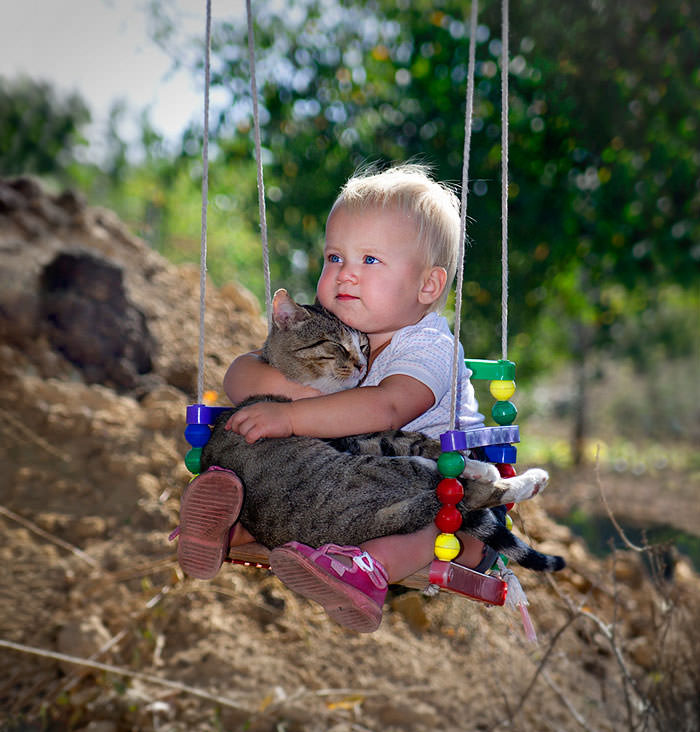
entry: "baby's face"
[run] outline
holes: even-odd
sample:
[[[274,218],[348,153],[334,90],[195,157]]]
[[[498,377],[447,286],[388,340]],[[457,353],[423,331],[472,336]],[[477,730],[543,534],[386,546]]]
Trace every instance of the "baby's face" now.
[[[317,286],[317,293],[320,303],[346,323],[368,334],[373,349],[390,339],[394,332],[421,319],[429,309],[418,299],[428,267],[418,240],[416,224],[408,216],[391,209],[372,208],[355,211],[340,207],[331,214],[327,223],[323,270]]]

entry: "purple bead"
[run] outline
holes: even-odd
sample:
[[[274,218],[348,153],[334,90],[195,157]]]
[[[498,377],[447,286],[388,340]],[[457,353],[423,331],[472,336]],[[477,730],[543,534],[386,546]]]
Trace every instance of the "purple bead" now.
[[[457,430],[444,432],[440,436],[441,448],[443,452],[459,451],[467,449],[467,445],[465,432]]]
[[[213,407],[201,404],[188,405],[186,411],[186,420],[187,424],[202,424],[206,425],[213,424],[221,413],[229,408],[225,407]]]

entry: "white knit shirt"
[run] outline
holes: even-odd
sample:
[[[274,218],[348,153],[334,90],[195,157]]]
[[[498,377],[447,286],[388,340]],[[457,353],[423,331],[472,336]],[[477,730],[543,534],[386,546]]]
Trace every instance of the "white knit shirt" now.
[[[435,395],[435,403],[427,411],[402,427],[409,431],[419,431],[431,437],[439,438],[440,434],[450,429],[451,376],[454,340],[446,319],[432,311],[416,324],[401,329],[394,334],[389,344],[376,358],[362,386],[375,386],[391,375],[408,375],[426,385]],[[457,429],[467,429],[483,426],[484,416],[478,412],[478,405],[470,379],[471,371],[465,367],[463,348],[459,346],[459,374],[457,390]]]

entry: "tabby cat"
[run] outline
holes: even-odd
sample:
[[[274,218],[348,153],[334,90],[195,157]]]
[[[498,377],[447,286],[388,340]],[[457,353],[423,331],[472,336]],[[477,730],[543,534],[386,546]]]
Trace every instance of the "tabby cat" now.
[[[235,409],[222,413],[202,454],[202,469],[215,465],[232,470],[242,479],[246,493],[239,521],[261,543],[272,549],[294,539],[315,547],[328,543],[355,545],[380,536],[413,532],[431,523],[440,508],[435,489],[440,479],[435,462],[441,451],[439,442],[418,433],[395,431],[328,440],[301,436],[258,440],[253,445],[223,426]],[[274,296],[272,328],[262,352],[263,358],[290,378],[328,392],[356,386],[365,373],[369,348],[366,336],[352,329],[319,306],[298,305],[281,289]],[[556,570],[565,566],[562,558],[539,553],[517,538],[498,520],[491,507],[530,498],[547,484],[547,472],[535,468],[512,478],[502,479],[493,465],[468,459],[461,479],[466,493],[458,506],[463,518],[462,530],[531,570]],[[288,401],[283,397],[264,395],[248,399],[239,406],[257,401]]]

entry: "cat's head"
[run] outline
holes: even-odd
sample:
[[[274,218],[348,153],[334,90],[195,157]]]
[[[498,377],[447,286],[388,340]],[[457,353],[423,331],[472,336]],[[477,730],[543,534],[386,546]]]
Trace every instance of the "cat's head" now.
[[[369,354],[369,342],[366,335],[346,325],[320,305],[298,305],[288,294],[285,289],[275,292],[272,304],[272,327],[263,349],[263,357],[291,380],[313,387],[324,393],[332,393],[357,386],[366,373]]]

